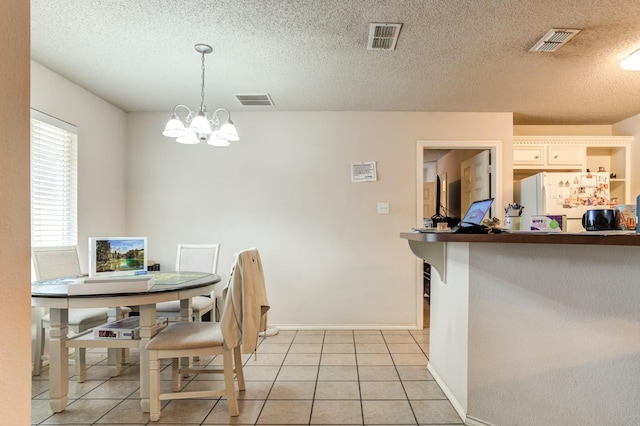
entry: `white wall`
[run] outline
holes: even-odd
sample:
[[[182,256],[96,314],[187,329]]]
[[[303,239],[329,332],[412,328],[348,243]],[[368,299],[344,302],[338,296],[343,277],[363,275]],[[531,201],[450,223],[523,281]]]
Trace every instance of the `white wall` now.
[[[613,135],[630,136],[635,136],[630,151],[631,165],[633,174],[630,189],[631,199],[631,203],[634,203],[636,198],[640,193],[640,169],[636,166],[640,164],[640,150],[638,146],[640,143],[640,114],[639,114],[618,123],[613,126]]]
[[[417,288],[416,259],[399,235],[416,224],[416,141],[421,140],[504,140],[509,149],[504,152],[511,156],[512,118],[511,113],[244,112],[232,116],[242,139],[228,148],[180,145],[160,134],[169,114],[149,113],[130,114],[128,139],[127,232],[149,236],[150,258],[160,262],[165,271],[173,268],[177,243],[217,241],[221,243],[220,272],[228,272],[231,254],[245,247],[256,246],[261,250],[271,305],[270,322],[279,326],[334,327],[414,327],[421,322],[417,308],[421,290]],[[357,161],[378,161],[378,182],[350,183],[349,165]],[[390,202],[390,215],[377,215],[377,202]]]
[[[124,112],[32,60],[31,65],[31,107],[40,111],[77,126],[78,133],[78,237],[83,271],[87,273],[87,238],[90,236],[126,234],[125,205],[127,188],[125,184],[126,170],[126,160],[128,156],[126,136],[126,116]]]
[[[0,151],[0,271],[0,298],[2,305],[0,312],[0,322],[3,326],[0,334],[3,344],[0,350],[0,376],[4,385],[0,388],[0,411],[3,424],[20,425],[30,424],[30,374],[31,370],[30,349],[30,238],[29,211],[30,207],[29,186],[29,140],[30,136],[29,117],[29,52],[30,46],[29,27],[29,2],[20,0],[5,0],[0,5],[2,20],[0,27],[0,73],[2,80],[0,87]]]
[[[434,376],[438,376],[439,382],[456,409],[460,413],[466,413],[468,402],[468,349],[469,327],[469,243],[443,245],[446,252],[446,281],[443,281],[439,272],[432,266],[431,297],[431,318],[429,357],[429,369]]]
[[[640,375],[640,312],[637,307],[640,296],[637,267],[640,251],[639,247],[521,244],[469,244],[469,335],[468,368],[469,372],[468,415],[494,425],[636,425],[640,416],[640,388],[637,382]]]

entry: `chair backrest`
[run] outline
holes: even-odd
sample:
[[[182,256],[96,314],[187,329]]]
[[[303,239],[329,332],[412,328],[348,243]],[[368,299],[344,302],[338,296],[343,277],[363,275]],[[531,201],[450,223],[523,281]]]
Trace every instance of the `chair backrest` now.
[[[197,272],[217,273],[220,244],[178,244],[176,260],[176,271]]]
[[[232,348],[242,344],[242,353],[251,353],[255,351],[259,332],[266,330],[267,312],[270,306],[267,298],[261,259],[257,249],[251,248],[240,252],[234,255],[234,261],[227,287],[224,306],[220,323],[226,346]]]
[[[77,246],[56,246],[54,247],[36,247],[32,248],[32,260],[35,272],[36,280],[41,281],[74,276],[78,276],[82,274],[80,266],[79,255]]]

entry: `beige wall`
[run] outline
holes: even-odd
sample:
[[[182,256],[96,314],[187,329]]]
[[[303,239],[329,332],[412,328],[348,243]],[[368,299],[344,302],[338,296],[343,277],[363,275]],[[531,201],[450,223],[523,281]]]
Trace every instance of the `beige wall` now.
[[[128,231],[149,236],[150,256],[161,263],[163,270],[172,268],[177,243],[221,242],[220,272],[227,273],[232,253],[245,247],[256,246],[261,250],[271,305],[270,320],[273,325],[294,327],[414,327],[421,322],[415,258],[399,235],[416,225],[417,140],[501,140],[511,146],[512,117],[509,113],[262,112],[233,114],[242,139],[228,148],[180,145],[160,134],[169,114],[130,114],[128,181]],[[377,161],[378,182],[350,183],[350,162]],[[377,215],[377,202],[390,202],[390,215]]]
[[[468,364],[461,363],[459,368],[468,368],[468,415],[483,422],[478,424],[538,426],[595,425],[625,425],[638,424],[640,409],[640,388],[636,380],[640,374],[640,325],[638,273],[637,263],[640,252],[639,247],[523,244],[465,244],[469,246],[468,303]]]
[[[31,61],[31,107],[78,127],[78,242],[80,249],[82,271],[87,273],[87,240],[89,236],[112,235],[126,235],[126,222],[125,209],[127,149],[126,132],[126,113],[37,63]]]
[[[0,334],[3,344],[0,353],[0,376],[4,385],[0,388],[0,411],[3,424],[20,425],[30,424],[30,375],[31,371],[30,348],[30,283],[29,166],[29,92],[29,52],[30,48],[29,1],[5,0],[0,5],[2,20],[0,27],[0,74],[2,78],[0,85],[0,152],[0,270],[0,298],[2,305],[0,312],[0,322],[3,326]]]

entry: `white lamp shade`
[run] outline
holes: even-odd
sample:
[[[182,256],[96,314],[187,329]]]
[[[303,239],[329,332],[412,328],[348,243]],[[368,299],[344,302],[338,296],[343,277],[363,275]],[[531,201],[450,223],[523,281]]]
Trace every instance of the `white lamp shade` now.
[[[620,63],[621,68],[632,71],[640,71],[640,50],[637,50],[626,58]]]
[[[187,134],[183,136],[176,138],[176,142],[183,144],[197,144],[201,142],[195,132],[190,131],[187,131]]]
[[[168,121],[162,134],[165,136],[175,138],[185,136],[188,132],[181,121],[177,118],[173,118]]]
[[[229,141],[220,137],[220,132],[215,130],[206,142],[210,145],[220,147],[226,147],[230,145]]]
[[[194,117],[189,127],[189,129],[197,133],[204,134],[208,135],[212,133],[211,125],[209,121],[205,116],[201,115],[196,115],[198,116]]]
[[[232,123],[228,122],[221,126],[220,131],[219,137],[225,139],[229,141],[238,141],[239,137],[237,131],[235,127]]]

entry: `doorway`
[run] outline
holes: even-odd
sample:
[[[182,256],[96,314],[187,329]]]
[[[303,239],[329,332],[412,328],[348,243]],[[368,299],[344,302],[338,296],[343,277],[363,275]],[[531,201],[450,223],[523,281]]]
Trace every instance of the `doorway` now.
[[[489,213],[490,217],[498,216],[498,210],[502,204],[502,141],[472,140],[448,141],[437,140],[439,141],[417,141],[416,160],[416,228],[422,228],[425,214],[429,209],[434,211],[438,208],[432,200],[425,199],[426,196],[434,197],[434,190],[424,190],[432,187],[424,185],[426,173],[432,173],[425,169],[425,158],[440,157],[451,151],[477,151],[476,154],[486,151],[490,159],[489,169],[490,175],[489,186],[491,190],[490,196],[495,198],[492,208]],[[440,186],[439,190],[441,202],[448,211],[462,216],[466,210],[462,211],[461,203],[456,206],[454,202],[457,199],[461,200],[461,186],[455,184],[462,179],[451,181],[452,176],[448,173],[440,179]],[[429,299],[425,298],[424,269],[424,263],[421,259],[417,259],[416,273],[417,279],[416,287],[418,304],[417,308],[419,328],[426,328],[430,323],[430,319],[425,317],[430,313]],[[461,164],[463,160],[459,160],[457,164]]]

